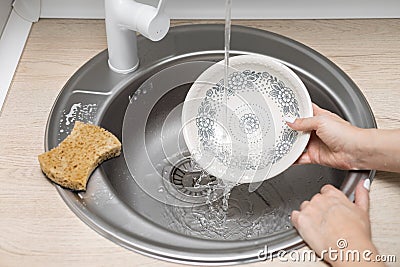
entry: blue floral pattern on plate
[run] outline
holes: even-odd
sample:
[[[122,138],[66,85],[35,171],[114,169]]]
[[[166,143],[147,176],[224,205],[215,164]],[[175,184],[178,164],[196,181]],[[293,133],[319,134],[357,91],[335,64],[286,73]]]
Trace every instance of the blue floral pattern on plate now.
[[[235,166],[249,170],[253,170],[264,167],[263,161],[268,157],[274,163],[276,163],[289,153],[298,136],[298,132],[291,129],[285,125],[283,130],[277,138],[273,148],[268,155],[258,156],[260,155],[248,155],[247,158],[235,157],[230,158],[229,152],[214,140],[216,128],[218,111],[221,111],[221,101],[225,88],[223,79],[206,91],[205,97],[200,104],[196,118],[196,123],[198,135],[204,149],[211,151],[217,151],[216,158],[226,166]],[[284,116],[299,117],[299,106],[294,91],[283,83],[284,82],[266,72],[258,72],[250,70],[236,71],[230,74],[228,78],[227,98],[232,97],[245,91],[256,91],[262,94],[266,94],[271,97],[280,109]],[[260,120],[256,113],[246,113],[239,118],[239,125],[244,134],[252,134],[259,130],[260,124]]]
[[[240,127],[245,134],[251,134],[258,130],[260,127],[260,123],[258,118],[256,114],[252,113],[250,113],[243,115],[240,119]]]

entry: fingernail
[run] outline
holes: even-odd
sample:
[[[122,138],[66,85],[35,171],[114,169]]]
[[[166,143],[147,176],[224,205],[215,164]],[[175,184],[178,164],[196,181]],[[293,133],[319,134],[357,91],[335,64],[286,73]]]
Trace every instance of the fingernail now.
[[[370,179],[365,179],[364,184],[363,182],[363,187],[369,191],[370,189],[371,182]]]
[[[284,119],[286,122],[293,123],[295,122],[296,118],[287,116],[285,116]]]

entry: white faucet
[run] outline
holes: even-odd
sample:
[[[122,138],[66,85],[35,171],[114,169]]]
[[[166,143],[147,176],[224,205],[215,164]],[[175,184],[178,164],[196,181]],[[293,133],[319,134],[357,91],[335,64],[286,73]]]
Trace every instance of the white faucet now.
[[[170,19],[164,12],[165,0],[160,0],[157,8],[131,0],[105,0],[105,16],[108,51],[109,58],[108,62],[110,69],[116,72],[126,74],[132,72],[138,68],[139,62],[137,47],[137,42],[136,31],[153,41],[158,41],[164,38],[168,31],[170,26]]]

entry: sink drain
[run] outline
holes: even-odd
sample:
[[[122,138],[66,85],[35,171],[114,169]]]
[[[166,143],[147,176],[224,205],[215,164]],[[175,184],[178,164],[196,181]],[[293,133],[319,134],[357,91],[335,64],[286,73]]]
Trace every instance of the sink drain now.
[[[203,170],[198,168],[191,158],[186,158],[176,163],[172,169],[170,175],[170,181],[175,188],[181,193],[187,196],[194,197],[203,197],[207,196],[209,188],[217,184],[217,179]]]

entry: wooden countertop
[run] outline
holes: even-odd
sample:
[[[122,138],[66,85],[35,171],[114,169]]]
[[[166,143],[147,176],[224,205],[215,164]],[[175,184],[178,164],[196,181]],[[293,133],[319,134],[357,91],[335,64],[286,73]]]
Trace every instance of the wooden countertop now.
[[[83,64],[106,47],[104,22],[100,20],[42,20],[34,25],[0,117],[0,266],[176,266],[174,264],[152,259],[127,250],[102,237],[77,218],[62,201],[52,184],[43,177],[36,156],[44,151],[44,134],[47,118],[58,93],[71,75]],[[325,55],[349,74],[366,96],[375,114],[380,128],[400,128],[400,20],[385,20],[308,20],[234,21],[234,23],[261,28],[287,36],[303,43]],[[381,254],[396,254],[397,262],[388,265],[395,266],[400,264],[400,174],[378,172],[371,188],[371,215],[373,239]],[[291,263],[282,263],[275,260],[267,266],[291,266]],[[321,263],[300,263],[299,266],[325,266]],[[173,24],[202,23],[207,23],[202,21],[178,21]],[[252,264],[261,266],[267,263]]]

